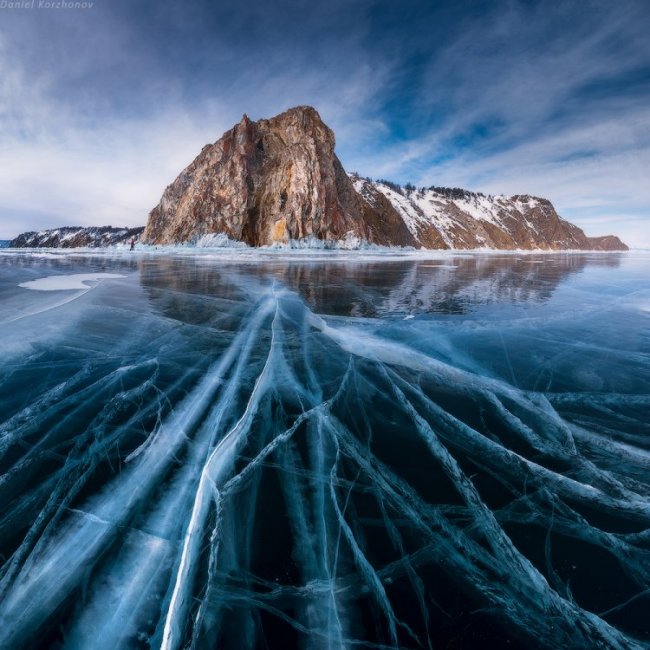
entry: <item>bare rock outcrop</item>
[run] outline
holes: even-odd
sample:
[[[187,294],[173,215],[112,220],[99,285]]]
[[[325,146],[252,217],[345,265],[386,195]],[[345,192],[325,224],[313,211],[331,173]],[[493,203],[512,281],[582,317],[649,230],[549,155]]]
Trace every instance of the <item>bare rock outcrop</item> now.
[[[383,244],[417,245],[403,222],[387,204],[383,217],[358,195],[334,152],[335,136],[313,108],[300,106],[289,110],[273,118],[253,122],[246,116],[214,144],[204,147],[199,155],[165,191],[159,204],[151,211],[144,235],[145,241],[154,244],[169,244],[194,240],[205,234],[222,233],[253,246],[268,245],[313,237],[327,242],[353,238]]]
[[[593,237],[588,237],[589,243],[589,248],[593,250],[606,251],[616,251],[629,250],[627,246],[616,236],[612,235],[605,235],[607,236]]]

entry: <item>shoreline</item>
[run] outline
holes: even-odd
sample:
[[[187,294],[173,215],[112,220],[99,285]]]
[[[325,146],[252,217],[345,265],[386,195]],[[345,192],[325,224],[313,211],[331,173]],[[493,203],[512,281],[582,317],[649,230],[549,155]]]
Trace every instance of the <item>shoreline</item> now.
[[[97,248],[0,248],[0,257],[12,257],[21,255],[53,259],[62,259],[66,257],[128,258],[141,259],[161,257],[194,257],[198,259],[249,262],[283,260],[325,261],[330,262],[407,261],[445,259],[468,257],[489,257],[542,256],[546,257],[592,255],[600,256],[650,254],[649,249],[632,249],[624,251],[611,251],[574,249],[553,251],[546,250],[512,249],[412,249],[396,247],[375,247],[352,249],[299,248],[281,247],[262,247],[256,248],[245,246],[221,247],[200,247],[183,245],[173,246],[160,246],[136,245],[136,250],[130,251],[128,244]]]

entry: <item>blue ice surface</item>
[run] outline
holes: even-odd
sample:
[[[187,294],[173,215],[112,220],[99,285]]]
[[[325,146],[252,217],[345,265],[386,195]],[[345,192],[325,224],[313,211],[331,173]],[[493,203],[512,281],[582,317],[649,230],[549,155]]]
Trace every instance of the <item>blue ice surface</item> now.
[[[650,648],[650,425],[650,254],[467,254],[411,255],[176,252],[2,251],[0,271],[0,648],[345,648],[370,647]],[[19,286],[36,278],[113,273],[76,290],[35,291]]]

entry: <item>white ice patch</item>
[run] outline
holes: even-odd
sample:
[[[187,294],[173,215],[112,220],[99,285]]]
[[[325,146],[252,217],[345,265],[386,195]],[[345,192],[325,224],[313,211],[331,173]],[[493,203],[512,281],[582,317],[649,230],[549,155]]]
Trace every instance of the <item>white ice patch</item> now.
[[[196,248],[247,248],[247,245],[243,242],[231,239],[224,233],[214,233],[205,235],[198,239],[194,245]]]
[[[41,291],[74,290],[85,290],[91,288],[90,283],[96,283],[106,279],[124,278],[125,276],[120,274],[102,273],[95,273],[93,274],[77,274],[49,276],[18,284],[20,287],[32,290]]]
[[[458,265],[452,264],[422,264],[421,263],[420,268],[440,268],[453,269],[458,268]]]
[[[354,251],[363,250],[380,251],[388,248],[375,245],[370,243],[366,240],[358,237],[349,232],[343,238],[336,240],[322,240],[312,235],[301,239],[292,239],[287,242],[274,242],[269,245],[261,246],[260,250],[264,251],[279,250],[306,250],[327,251],[331,250],[342,251]]]

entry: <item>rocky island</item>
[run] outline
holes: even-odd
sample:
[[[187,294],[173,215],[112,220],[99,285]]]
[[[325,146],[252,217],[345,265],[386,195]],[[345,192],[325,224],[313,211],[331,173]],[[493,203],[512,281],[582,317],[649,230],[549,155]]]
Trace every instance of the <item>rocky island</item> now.
[[[366,243],[387,246],[406,246],[431,249],[574,250],[627,251],[627,246],[615,235],[588,237],[580,228],[560,217],[549,200],[528,195],[496,196],[454,188],[404,186],[347,173],[335,153],[335,136],[313,107],[300,105],[270,119],[252,121],[246,116],[216,142],[205,146],[194,160],[165,190],[159,203],[152,209],[140,240],[153,246],[192,243],[216,234],[254,247],[274,245],[311,245],[354,248]],[[86,245],[83,232],[58,237],[51,235],[67,229],[24,234],[13,240],[11,246],[76,246],[113,244],[130,239],[135,231],[117,237],[93,234]]]

